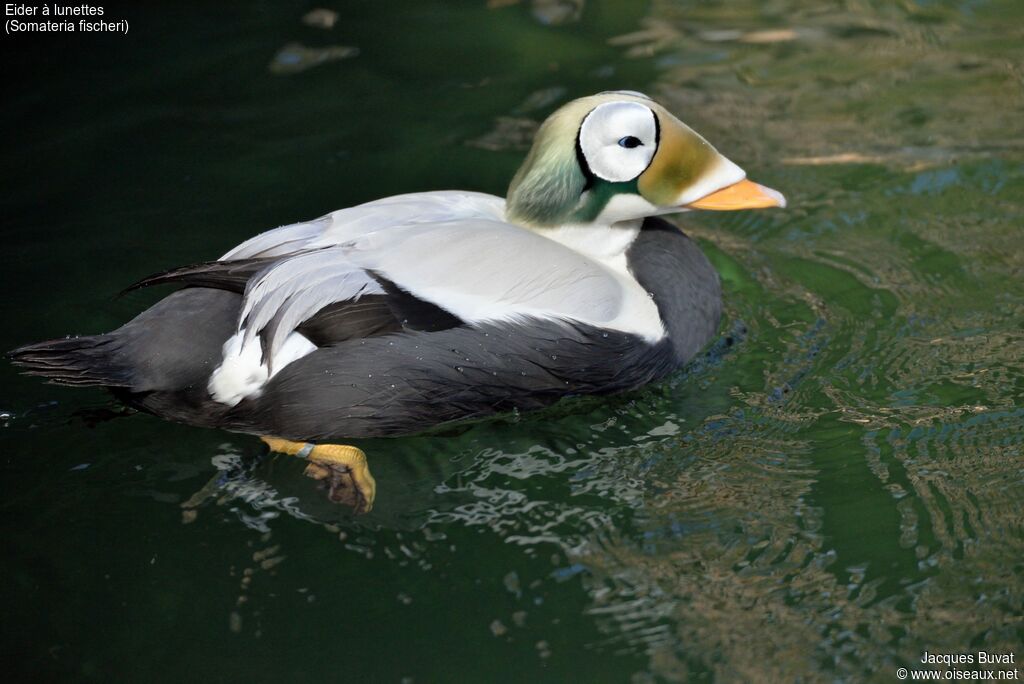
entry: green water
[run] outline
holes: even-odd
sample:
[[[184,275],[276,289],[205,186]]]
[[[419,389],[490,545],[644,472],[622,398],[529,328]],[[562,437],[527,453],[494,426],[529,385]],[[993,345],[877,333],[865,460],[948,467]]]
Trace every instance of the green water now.
[[[587,2],[574,20],[572,3],[362,2],[332,4],[341,16],[330,30],[303,25],[304,2],[147,3],[106,12],[130,19],[129,35],[50,38],[5,35],[2,187],[3,291],[0,348],[60,335],[112,330],[158,294],[111,295],[147,273],[216,256],[257,231],[389,194],[448,187],[503,193],[533,125],[566,98],[624,87],[651,92],[758,180],[788,195],[786,211],[689,215],[682,221],[723,275],[727,310],[720,340],[689,369],[646,391],[426,437],[364,443],[379,486],[378,506],[363,518],[328,503],[297,459],[266,457],[251,437],[183,427],[142,415],[106,420],[116,407],[102,392],[49,387],[0,363],[2,661],[14,680],[113,681],[889,681],[927,652],[1024,652],[1024,5],[1019,2]],[[359,47],[359,54],[301,70],[268,68],[280,48],[291,43]],[[214,478],[193,520],[185,524],[181,505]]]

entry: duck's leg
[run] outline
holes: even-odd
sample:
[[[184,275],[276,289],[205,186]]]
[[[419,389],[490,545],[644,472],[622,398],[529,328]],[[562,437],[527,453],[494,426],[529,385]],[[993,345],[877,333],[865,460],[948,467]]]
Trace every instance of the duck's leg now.
[[[308,442],[298,442],[263,435],[261,439],[267,444],[271,451],[307,458],[310,462],[305,471],[306,475],[318,480],[326,480],[330,488],[329,497],[334,501],[345,501],[345,480],[350,479],[359,500],[353,503],[357,513],[364,513],[371,510],[375,497],[376,486],[375,481],[369,470],[365,453],[354,446],[334,444],[315,444]]]

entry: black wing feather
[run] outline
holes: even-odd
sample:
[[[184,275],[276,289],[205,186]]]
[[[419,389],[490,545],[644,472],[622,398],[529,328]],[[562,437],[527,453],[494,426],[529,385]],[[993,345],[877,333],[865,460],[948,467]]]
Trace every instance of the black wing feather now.
[[[179,283],[187,286],[212,288],[226,290],[240,294],[244,293],[246,285],[252,277],[279,259],[270,257],[225,261],[213,261],[172,269],[146,277],[124,289],[121,294],[156,285]]]
[[[385,290],[386,295],[365,295],[358,300],[337,302],[324,307],[295,329],[320,348],[354,339],[366,338],[404,331],[440,331],[464,325],[464,321],[441,307],[418,298],[379,274],[370,272]],[[125,289],[122,294],[138,289],[157,285],[170,284],[217,289],[244,294],[249,281],[277,261],[278,257],[258,258],[208,262],[172,269],[146,277]],[[270,348],[266,333],[270,326],[259,332],[265,349]]]

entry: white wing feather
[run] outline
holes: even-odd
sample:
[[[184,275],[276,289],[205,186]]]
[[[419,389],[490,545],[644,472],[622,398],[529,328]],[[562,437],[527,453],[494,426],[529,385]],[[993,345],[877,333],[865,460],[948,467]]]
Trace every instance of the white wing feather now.
[[[313,249],[335,246],[366,234],[395,227],[473,218],[504,220],[504,200],[488,194],[462,191],[438,191],[392,196],[337,211],[312,221],[287,225],[260,234],[242,243],[225,254],[220,260],[231,260],[262,257],[283,256]]]
[[[338,301],[358,300],[363,294],[383,294],[383,289],[367,272],[347,259],[345,248],[335,247],[296,255],[280,260],[254,277],[247,286],[239,321],[239,329],[245,328],[244,345],[251,344],[258,333],[273,323],[273,328],[267,331],[269,340],[279,339],[278,331],[289,332],[325,306]],[[271,356],[278,350],[273,343],[267,353]]]
[[[274,364],[298,325],[329,304],[385,292],[370,272],[380,274],[411,294],[439,306],[471,324],[528,317],[572,320],[632,333],[653,340],[665,334],[656,306],[623,266],[618,269],[546,237],[504,221],[504,200],[490,195],[465,192],[436,192],[395,196],[335,212],[314,221],[281,227],[254,237],[227,253],[222,260],[262,257],[282,257],[252,279],[245,292],[232,358],[267,358]],[[254,356],[262,331],[269,348]],[[298,358],[288,353],[286,362]]]

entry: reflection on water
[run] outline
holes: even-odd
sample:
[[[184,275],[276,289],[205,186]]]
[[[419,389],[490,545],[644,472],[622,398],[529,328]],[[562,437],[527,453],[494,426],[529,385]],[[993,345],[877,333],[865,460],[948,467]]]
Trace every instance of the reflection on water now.
[[[253,440],[134,418],[67,422],[70,410],[104,401],[3,376],[18,393],[0,396],[8,458],[5,475],[6,602],[21,630],[4,641],[30,655],[25,670],[91,679],[205,671],[305,678],[350,674],[384,680],[453,681],[468,673],[487,680],[604,681],[886,681],[924,653],[1013,652],[1024,658],[1024,278],[1024,171],[1021,6],[1008,2],[849,3],[827,7],[811,2],[481,2],[462,8],[402,4],[387,19],[332,5],[315,21],[282,11],[281,30],[261,37],[244,69],[263,101],[222,101],[211,89],[182,104],[125,109],[126,127],[163,154],[169,170],[126,156],[105,175],[123,208],[90,195],[60,208],[72,223],[46,232],[30,176],[8,173],[20,261],[10,266],[37,304],[5,303],[27,338],[110,327],[142,304],[101,300],[137,275],[218,252],[260,228],[385,194],[455,185],[501,193],[537,123],[566,99],[604,88],[645,89],[792,204],[785,212],[685,216],[681,222],[702,244],[723,278],[729,315],[720,340],[689,369],[655,388],[616,399],[573,401],[536,416],[517,416],[414,439],[365,442],[380,494],[372,514],[359,518],[328,502],[295,458],[267,456]],[[280,79],[265,70],[279,46],[295,41],[360,45],[362,54]],[[158,226],[136,272],[108,268],[105,257],[138,241],[110,221]],[[11,157],[33,165],[45,156],[33,131]],[[102,150],[113,123],[61,122],[93,136]],[[203,145],[173,136],[183,122],[202,128]],[[196,200],[157,214],[179,187]],[[62,273],[40,303],[39,272]],[[103,639],[81,628],[85,616],[103,623]],[[170,134],[166,149],[145,135]],[[7,332],[6,347],[27,340]]]
[[[298,43],[288,43],[274,57],[268,67],[269,73],[281,75],[296,74],[313,67],[335,61],[354,57],[359,54],[359,49],[354,47],[333,45],[325,47],[311,48]]]

